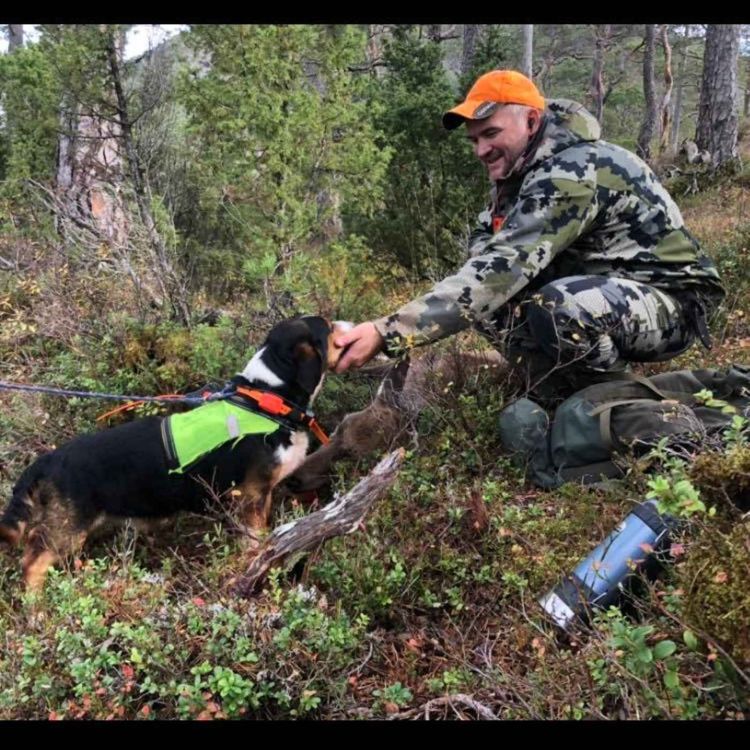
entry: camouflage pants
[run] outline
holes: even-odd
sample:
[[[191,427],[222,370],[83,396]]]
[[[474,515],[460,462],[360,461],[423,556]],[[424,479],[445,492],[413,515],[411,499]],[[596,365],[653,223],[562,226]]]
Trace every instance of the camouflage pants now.
[[[686,319],[679,301],[657,288],[629,280],[597,276],[572,276],[554,281],[503,306],[494,317],[492,327],[479,329],[503,350],[517,376],[523,377],[523,387],[544,400],[565,398],[573,392],[610,374],[627,370],[629,362],[651,362],[667,360],[683,352],[694,342],[694,330]]]

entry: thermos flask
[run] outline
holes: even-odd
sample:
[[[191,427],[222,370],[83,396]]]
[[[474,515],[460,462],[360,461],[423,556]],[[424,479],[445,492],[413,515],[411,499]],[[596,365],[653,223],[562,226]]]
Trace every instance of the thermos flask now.
[[[664,548],[673,525],[670,518],[659,515],[656,509],[656,500],[652,499],[637,506],[602,543],[597,546],[562,582],[539,600],[540,605],[558,626],[566,629],[577,620],[585,622],[592,609],[605,609],[619,600],[629,579],[637,571],[643,571],[654,559],[654,553]]]

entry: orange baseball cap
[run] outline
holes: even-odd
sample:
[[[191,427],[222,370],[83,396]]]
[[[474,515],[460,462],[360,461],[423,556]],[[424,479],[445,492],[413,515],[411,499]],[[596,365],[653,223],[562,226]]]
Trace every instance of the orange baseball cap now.
[[[482,75],[474,84],[467,94],[465,101],[444,114],[442,119],[444,127],[449,130],[455,129],[467,120],[480,120],[490,116],[500,104],[522,104],[542,110],[545,108],[545,101],[532,81],[524,75],[514,70],[495,70]]]

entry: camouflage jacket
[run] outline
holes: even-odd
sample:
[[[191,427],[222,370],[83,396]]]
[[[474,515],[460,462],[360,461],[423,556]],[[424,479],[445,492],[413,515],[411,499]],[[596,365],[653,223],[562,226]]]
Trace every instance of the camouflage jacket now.
[[[552,280],[574,275],[601,275],[634,280],[677,294],[691,290],[697,293],[709,311],[724,294],[716,268],[684,226],[679,209],[649,167],[632,152],[599,139],[600,123],[578,103],[562,99],[549,101],[536,146],[513,176],[493,188],[490,206],[479,215],[479,225],[469,238],[469,259],[459,271],[438,283],[427,294],[403,306],[396,313],[373,321],[391,350],[429,343],[476,324],[487,323],[497,309],[523,290],[535,290]],[[503,217],[502,227],[493,234],[493,217]]]

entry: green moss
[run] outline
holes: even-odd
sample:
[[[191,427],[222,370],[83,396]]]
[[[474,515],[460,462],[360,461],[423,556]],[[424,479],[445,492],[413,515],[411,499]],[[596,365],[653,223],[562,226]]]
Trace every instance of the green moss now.
[[[697,456],[690,470],[690,477],[701,491],[703,497],[707,504],[715,504],[725,517],[736,518],[738,510],[743,511],[750,509],[750,446],[738,446],[723,454],[707,453]]]
[[[740,663],[750,665],[750,590],[747,585],[750,578],[750,523],[744,521],[735,525],[731,530],[724,532],[708,525],[693,541],[685,564],[679,568],[679,581],[684,592],[685,612],[688,623],[713,638]]]

